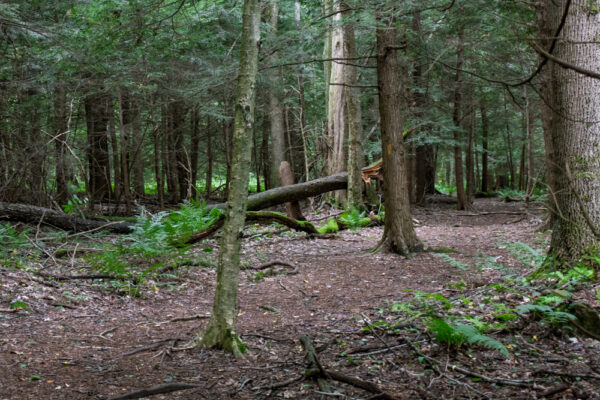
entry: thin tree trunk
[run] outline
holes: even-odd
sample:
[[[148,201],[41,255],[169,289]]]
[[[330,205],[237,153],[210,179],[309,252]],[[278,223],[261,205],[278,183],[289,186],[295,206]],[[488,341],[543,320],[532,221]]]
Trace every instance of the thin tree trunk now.
[[[126,117],[129,124],[129,118],[130,118],[128,97],[126,97],[122,91],[119,91],[119,97],[118,101],[119,107],[119,125],[120,147],[120,154],[121,192],[122,198],[124,201],[128,211],[131,200],[129,160],[129,146],[130,148],[128,129],[126,125]]]
[[[234,140],[232,180],[228,200],[229,205],[226,212],[226,216],[220,248],[217,272],[217,283],[212,314],[207,327],[196,338],[196,343],[205,347],[219,347],[238,355],[244,352],[245,348],[236,332],[238,278],[239,270],[240,234],[244,226],[245,214],[247,202],[251,152],[251,143],[254,119],[255,91],[258,59],[260,16],[260,2],[256,0],[245,0],[244,4],[242,42],[240,54],[240,66],[235,108]]]
[[[527,84],[522,88],[524,89],[525,107],[526,130],[527,152],[527,172],[526,195],[527,200],[532,196],[534,189],[535,182],[534,181],[534,145],[532,123],[532,114],[530,109],[530,105],[529,98],[527,91]]]
[[[270,132],[272,148],[270,155],[270,159],[271,163],[270,168],[271,173],[270,182],[272,187],[276,187],[281,186],[279,175],[280,164],[285,160],[286,144],[286,133],[285,126],[281,70],[277,68],[270,74],[269,103],[269,110]],[[277,35],[279,8],[277,0],[270,0],[269,11],[270,35],[275,36]],[[278,53],[274,52],[270,57],[271,64],[276,64],[278,57]]]
[[[483,101],[482,101],[480,105],[480,109],[482,128],[482,161],[481,184],[481,192],[486,193],[491,189],[489,185],[490,182],[488,166],[488,128],[489,130],[487,115],[487,110]]]
[[[466,194],[465,198],[466,204],[470,207],[473,203],[475,191],[474,166],[473,157],[476,124],[475,123],[475,110],[473,102],[469,104],[466,128],[468,136],[468,142],[465,160],[466,178]]]
[[[138,96],[131,96],[131,143],[132,147],[131,152],[131,169],[133,173],[133,186],[135,195],[143,197],[145,195],[144,160],[143,136],[141,118],[141,111]]]
[[[63,83],[59,79],[54,94],[54,131],[55,159],[56,198],[56,202],[60,205],[67,204],[70,196],[67,177],[68,176],[66,158],[66,142],[68,133],[67,122],[66,101],[67,103],[66,91]],[[0,189],[2,186],[2,176],[0,176]],[[0,170],[0,175],[3,175],[3,171]],[[3,115],[1,109],[0,115]],[[2,144],[0,138],[0,145]]]
[[[454,159],[455,177],[457,192],[457,210],[464,210],[467,206],[467,202],[465,194],[464,185],[462,150],[462,142],[461,125],[463,78],[462,68],[464,61],[464,26],[460,25],[458,32],[458,36],[456,72],[456,76],[454,92],[454,101],[453,120],[455,128],[453,134],[453,138],[455,142],[454,149]]]
[[[262,132],[261,153],[261,157],[263,174],[263,178],[265,185],[265,190],[272,188],[270,177],[270,164],[271,166],[269,147],[269,140],[270,124],[269,119],[267,114],[263,114]]]
[[[110,198],[110,168],[108,146],[108,120],[107,116],[109,101],[109,96],[105,93],[96,93],[89,95],[85,99],[89,149],[89,182],[88,189],[89,197],[92,203],[104,200]]]
[[[213,167],[214,160],[212,144],[212,121],[210,117],[207,117],[206,145],[207,153],[207,167],[205,181],[205,197],[207,201],[210,197],[212,189]]]
[[[410,211],[410,202],[408,196],[404,142],[402,132],[402,116],[399,100],[399,71],[397,53],[397,33],[395,21],[387,17],[389,10],[378,9],[376,14],[378,26],[376,30],[377,46],[377,73],[379,89],[379,107],[380,111],[384,180],[384,195],[386,207],[385,227],[383,237],[378,247],[383,250],[406,255],[412,251],[420,250],[422,246],[415,232]]]
[[[190,187],[191,185],[191,194],[192,198],[197,199],[197,192],[196,185],[197,181],[198,165],[199,152],[200,132],[200,121],[199,114],[198,105],[196,105],[191,108],[191,145],[190,156],[191,178]]]
[[[504,99],[504,108],[505,114],[504,112],[505,122],[505,137],[507,148],[507,162],[508,170],[510,178],[510,188],[515,190],[515,168],[513,158],[513,153],[512,136],[510,130],[509,124],[507,102],[505,97]]]
[[[164,131],[159,124],[156,118],[154,102],[152,96],[151,98],[150,110],[152,121],[153,129],[154,153],[153,157],[154,163],[154,172],[157,185],[157,195],[160,209],[164,209],[164,183],[161,162],[162,157],[161,150],[161,135]]]

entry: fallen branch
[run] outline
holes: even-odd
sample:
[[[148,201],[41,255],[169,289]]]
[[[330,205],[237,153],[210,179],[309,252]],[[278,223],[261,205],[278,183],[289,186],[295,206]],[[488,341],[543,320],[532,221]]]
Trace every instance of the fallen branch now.
[[[108,400],[119,400],[138,399],[140,398],[158,394],[172,393],[172,392],[191,389],[200,387],[202,386],[197,384],[177,383],[168,383],[134,391],[124,394],[120,396],[112,397]]]
[[[21,308],[16,308],[12,309],[0,309],[0,313],[14,313],[18,312]]]
[[[40,272],[38,275],[45,278],[48,278],[60,281],[79,280],[86,280],[103,279],[122,280],[126,280],[126,278],[105,274],[95,274],[73,275],[54,275]]]

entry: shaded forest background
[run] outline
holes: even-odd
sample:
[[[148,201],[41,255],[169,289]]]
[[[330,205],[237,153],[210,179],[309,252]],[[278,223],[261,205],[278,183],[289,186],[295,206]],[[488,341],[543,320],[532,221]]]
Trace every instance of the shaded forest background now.
[[[85,203],[109,202],[134,212],[139,203],[168,204],[199,197],[221,199],[226,197],[231,168],[232,120],[242,14],[235,1],[70,1],[3,2],[0,6],[0,56],[4,61],[0,68],[0,200],[47,206],[73,211]],[[424,194],[434,192],[434,186],[445,193],[456,191],[456,165],[462,170],[468,195],[506,188],[534,193],[534,187],[543,188],[545,172],[539,97],[535,86],[517,85],[535,70],[538,58],[523,38],[532,36],[535,25],[533,4],[525,2],[485,1],[427,3],[400,1],[394,11],[398,28],[403,127],[409,155],[407,164],[412,201],[424,202]],[[278,167],[280,160],[290,161],[297,183],[345,170],[350,121],[333,130],[329,122],[336,111],[346,121],[345,97],[357,92],[362,112],[360,119],[361,166],[367,166],[381,159],[375,51],[375,2],[289,1],[263,4],[263,32],[259,58],[259,78],[250,191],[260,191],[279,185]],[[354,54],[330,48],[331,36],[352,25],[356,42]],[[355,66],[356,82],[339,75],[339,82],[331,82],[331,68]],[[332,108],[331,96],[337,96],[337,110]]]

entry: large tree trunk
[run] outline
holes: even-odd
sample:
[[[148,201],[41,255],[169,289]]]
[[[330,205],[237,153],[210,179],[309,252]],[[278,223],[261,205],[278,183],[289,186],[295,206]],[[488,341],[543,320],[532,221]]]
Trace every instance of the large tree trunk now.
[[[598,264],[585,257],[598,254],[598,238],[593,231],[600,229],[600,157],[598,153],[600,146],[600,81],[563,68],[554,68],[552,78],[554,96],[553,107],[554,113],[551,124],[551,136],[553,149],[552,170],[555,188],[551,196],[556,200],[553,209],[557,216],[555,222],[549,251],[550,259],[559,268],[570,268],[580,262],[589,262],[597,268]],[[600,66],[600,47],[595,43],[600,35],[600,13],[593,9],[591,3],[598,4],[587,0],[572,0],[562,32],[558,37],[554,55],[559,59],[588,70],[597,71]],[[554,28],[559,25],[567,0],[547,3],[549,20]]]
[[[284,114],[283,96],[281,70],[276,67],[270,76],[269,99],[269,112],[270,130],[272,149],[270,156],[270,169],[271,173],[270,180],[272,187],[282,186],[279,175],[279,166],[285,159],[286,146]],[[277,0],[270,0],[270,35],[276,36],[277,32],[279,9]],[[270,62],[273,66],[278,60],[278,53],[274,52],[270,57]]]
[[[220,248],[217,271],[217,283],[212,314],[207,327],[196,338],[196,343],[205,347],[220,347],[238,356],[246,349],[236,334],[237,299],[239,267],[240,235],[243,229],[247,202],[255,103],[255,91],[258,61],[258,52],[260,37],[260,2],[256,0],[245,0],[244,5],[239,74],[235,105],[233,164],[226,216]]]
[[[347,165],[348,177],[347,203],[346,207],[359,209],[364,208],[363,198],[362,194],[363,190],[363,186],[361,170],[363,158],[362,133],[362,116],[360,99],[358,89],[354,86],[357,82],[357,68],[353,65],[345,65],[345,82],[348,86],[346,89],[346,102],[348,113],[348,161]],[[356,50],[354,24],[348,22],[344,27],[344,43],[346,47],[346,56],[351,59],[356,58]],[[346,4],[342,4],[344,8],[347,8]]]
[[[436,161],[435,157],[434,146],[429,143],[424,143],[420,140],[415,147],[415,161],[416,165],[415,172],[415,199],[416,203],[423,206],[426,205],[426,195],[435,193],[435,183]],[[417,89],[411,94],[414,101],[414,109],[415,117],[419,119],[424,119],[425,111],[429,104],[428,93],[428,81],[424,81],[423,72],[421,63],[417,62],[414,66],[413,73],[413,84]],[[422,35],[421,24],[421,14],[417,10],[413,15],[413,32],[418,36]],[[425,139],[429,136],[433,135],[430,125],[424,125],[417,130],[415,134]]]
[[[86,117],[87,123],[88,145],[89,185],[87,190],[91,201],[96,202],[109,198],[111,190],[109,153],[108,148],[108,113],[110,97],[105,93],[99,93],[88,95],[85,100]]]
[[[385,251],[389,251],[405,255],[412,251],[420,250],[422,245],[417,237],[414,229],[410,212],[410,204],[408,193],[404,146],[402,130],[402,114],[399,101],[398,61],[396,50],[398,48],[395,21],[385,17],[390,10],[379,10],[377,12],[378,27],[376,31],[377,43],[377,73],[379,88],[379,105],[381,122],[382,147],[384,179],[384,195],[386,212],[384,233],[379,248]]]
[[[463,77],[462,68],[464,60],[464,26],[461,25],[458,29],[456,76],[454,92],[453,118],[454,126],[453,138],[455,142],[454,149],[454,159],[455,177],[457,192],[457,210],[464,210],[467,206],[467,200],[465,196],[462,153],[462,136],[461,132],[462,110],[462,103]]]
[[[327,113],[326,164],[327,175],[331,175],[346,170],[346,162],[344,145],[346,137],[345,129],[346,125],[345,116],[345,90],[344,86],[345,68],[344,61],[334,61],[331,64],[331,73],[329,81],[329,85],[326,89],[328,93]],[[333,24],[331,30],[331,58],[336,59],[341,59],[345,57],[344,44],[344,31],[341,25],[342,20],[341,7],[340,2],[335,1],[331,9],[338,12],[331,17]],[[338,191],[335,195],[336,201],[340,204],[344,204],[346,195],[344,191]]]

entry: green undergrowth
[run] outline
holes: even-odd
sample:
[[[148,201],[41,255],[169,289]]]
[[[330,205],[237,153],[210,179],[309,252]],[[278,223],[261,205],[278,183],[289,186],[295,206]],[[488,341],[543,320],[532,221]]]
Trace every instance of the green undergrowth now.
[[[352,209],[344,212],[334,218],[329,218],[324,225],[317,229],[318,233],[324,234],[327,233],[335,233],[342,229],[351,229],[353,230],[374,225],[383,222],[384,212],[382,211],[377,215],[371,217],[367,216],[366,211],[361,211],[353,207]]]
[[[578,330],[583,321],[578,320],[574,308],[577,303],[575,293],[579,289],[591,289],[595,269],[583,265],[564,271],[546,274],[542,280],[533,280],[522,273],[516,274],[514,270],[501,262],[501,257],[478,255],[468,264],[457,261],[445,253],[438,253],[437,257],[457,268],[467,267],[493,268],[501,272],[498,281],[491,284],[469,283],[462,279],[448,282],[444,288],[433,293],[420,291],[406,290],[412,296],[406,301],[389,303],[378,310],[379,318],[364,328],[365,332],[382,331],[388,335],[428,335],[440,346],[446,347],[451,353],[460,352],[472,353],[473,351],[496,352],[508,358],[517,356],[521,353],[515,337],[527,338],[528,332],[545,332],[553,335],[560,340],[587,332]],[[543,262],[544,251],[520,242],[501,245],[525,266],[533,270]],[[600,302],[600,292],[597,297]]]
[[[148,279],[160,275],[170,276],[172,272],[184,266],[206,266],[211,264],[201,256],[189,254],[190,246],[181,245],[189,239],[191,235],[208,227],[221,217],[222,211],[215,208],[209,209],[206,204],[195,201],[185,202],[178,210],[149,215],[142,209],[139,213],[132,233],[118,238],[116,242],[103,244],[101,253],[89,255],[86,259],[96,271],[112,275],[121,279],[110,284],[130,294],[132,293],[131,284],[136,287]],[[213,249],[207,247],[203,253],[207,259]]]

